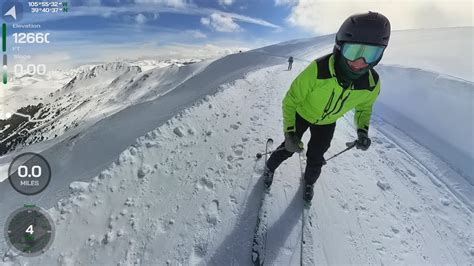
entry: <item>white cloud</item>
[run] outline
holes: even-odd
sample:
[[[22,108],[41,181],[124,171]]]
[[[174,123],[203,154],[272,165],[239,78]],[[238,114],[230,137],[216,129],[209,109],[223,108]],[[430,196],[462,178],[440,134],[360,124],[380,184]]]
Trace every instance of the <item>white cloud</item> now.
[[[277,29],[281,29],[281,27],[264,20],[250,17],[238,14],[232,13],[220,12],[220,13],[233,19],[234,20],[249,23],[258,25],[272,28]]]
[[[208,26],[210,25],[210,18],[206,17],[202,17],[200,21],[201,23],[202,24]]]
[[[201,23],[217,31],[222,32],[237,32],[242,31],[242,29],[238,24],[234,22],[233,18],[225,14],[214,12],[216,13],[212,13],[209,17],[205,17],[201,18]]]
[[[234,21],[249,23],[279,30],[281,27],[265,20],[229,12],[223,12],[217,9],[200,7],[183,0],[135,0],[135,3],[141,3],[133,6],[102,6],[99,8],[91,8],[88,6],[77,6],[69,12],[52,17],[48,16],[29,16],[23,19],[23,23],[38,23],[46,21],[53,21],[59,19],[84,16],[101,16],[106,18],[126,13],[127,14],[132,13],[136,14],[153,12],[160,13],[181,14],[199,16],[210,16],[215,13],[223,14],[221,15],[229,18]]]
[[[194,37],[192,38],[199,39],[203,39],[208,38],[206,37],[208,36],[199,30],[187,30],[186,32],[191,35]]]
[[[298,0],[275,0],[275,5],[279,6],[286,5],[294,5],[298,3]]]
[[[352,14],[370,11],[379,12],[385,15],[391,22],[392,29],[405,29],[428,28],[450,27],[461,26],[473,26],[472,13],[472,2],[464,0],[455,0],[451,1],[447,0],[410,0],[400,1],[380,0],[376,1],[360,0],[338,0],[334,1],[324,0],[300,0],[293,8],[288,20],[290,24],[304,28],[315,33],[321,34],[332,33],[336,32],[344,20]],[[277,0],[277,2],[285,2],[285,0]]]
[[[152,4],[168,6],[173,7],[183,7],[187,5],[187,1],[185,0],[135,0],[135,3],[140,4]]]
[[[154,13],[152,14],[146,13],[146,16],[144,13],[140,13],[134,16],[134,21],[135,19],[136,24],[141,26],[149,22],[150,21],[156,20],[159,18],[159,14],[158,13]]]
[[[236,1],[232,0],[218,0],[218,3],[223,6],[227,6],[231,5]]]
[[[101,6],[101,0],[90,0],[86,1],[86,4],[89,6]]]
[[[147,20],[146,16],[140,13],[141,14],[136,15],[135,20],[137,23],[138,24],[144,24],[148,21]]]

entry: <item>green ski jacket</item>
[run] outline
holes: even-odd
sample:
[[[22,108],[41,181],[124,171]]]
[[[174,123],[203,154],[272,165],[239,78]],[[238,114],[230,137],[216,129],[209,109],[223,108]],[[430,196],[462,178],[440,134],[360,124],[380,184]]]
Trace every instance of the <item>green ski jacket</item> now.
[[[295,79],[283,100],[283,114],[284,132],[295,132],[295,118],[296,112],[303,118],[312,124],[321,125],[330,124],[334,123],[347,112],[355,108],[354,122],[358,130],[363,130],[368,132],[372,110],[372,107],[380,92],[380,83],[378,74],[372,69],[355,81],[345,89],[337,81],[334,65],[335,61],[333,54],[329,54],[314,61],[302,72]]]

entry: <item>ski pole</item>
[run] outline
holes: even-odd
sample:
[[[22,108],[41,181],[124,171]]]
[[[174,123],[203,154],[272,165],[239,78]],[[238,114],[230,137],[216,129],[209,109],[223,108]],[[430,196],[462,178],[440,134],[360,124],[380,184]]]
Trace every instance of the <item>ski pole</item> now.
[[[326,162],[334,158],[351,149],[355,147],[356,145],[356,141],[352,141],[354,142],[350,142],[346,143],[347,148],[331,157],[329,159],[325,160],[324,164],[326,164]]]
[[[330,160],[353,148],[356,146],[356,141],[352,141],[354,142],[350,142],[346,143],[347,147],[347,148],[331,157],[329,159],[325,160],[325,163]],[[275,150],[263,153],[257,153],[256,155],[257,159],[258,159],[262,158],[263,155],[270,154],[274,152],[275,152],[286,149],[284,148],[286,147],[280,147],[282,148],[275,149]]]
[[[276,152],[282,150],[286,149],[284,148],[286,147],[280,147],[282,148],[275,149],[275,150],[263,153],[258,153],[256,154],[256,158],[258,159],[262,158],[263,155],[272,154],[270,153]]]

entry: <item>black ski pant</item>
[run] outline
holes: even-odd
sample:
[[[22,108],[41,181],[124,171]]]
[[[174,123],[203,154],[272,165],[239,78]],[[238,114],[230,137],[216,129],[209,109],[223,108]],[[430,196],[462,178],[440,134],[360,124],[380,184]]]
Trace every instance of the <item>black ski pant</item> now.
[[[289,70],[293,69],[292,68],[292,62],[289,62],[288,69]]]
[[[321,172],[321,168],[325,161],[324,154],[329,148],[335,129],[336,123],[325,125],[317,125],[311,124],[296,113],[295,127],[296,131],[295,134],[301,139],[303,135],[308,128],[310,129],[311,137],[308,146],[306,155],[307,157],[307,163],[304,176],[306,184],[314,184],[319,177]],[[271,155],[267,162],[267,166],[270,171],[274,172],[281,163],[292,156],[294,152],[290,152],[285,149],[285,141]]]

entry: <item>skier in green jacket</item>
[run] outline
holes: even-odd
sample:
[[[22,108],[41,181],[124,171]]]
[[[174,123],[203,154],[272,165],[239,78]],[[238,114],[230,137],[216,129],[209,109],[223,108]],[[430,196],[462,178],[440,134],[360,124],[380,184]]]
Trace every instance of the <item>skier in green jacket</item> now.
[[[283,100],[283,118],[285,141],[271,155],[267,162],[263,176],[267,188],[271,185],[275,169],[285,160],[292,156],[294,152],[302,152],[304,146],[300,139],[309,127],[311,135],[307,150],[307,165],[305,171],[304,199],[309,202],[313,199],[313,187],[321,172],[321,167],[325,164],[324,153],[329,149],[335,128],[337,120],[350,110],[355,109],[354,119],[358,138],[355,142],[357,149],[367,150],[371,143],[368,133],[373,104],[376,100],[380,92],[380,82],[378,74],[373,68],[381,59],[390,37],[390,21],[380,13],[369,12],[351,16],[345,20],[336,35],[336,42],[332,53],[315,60],[302,72],[295,79]]]

